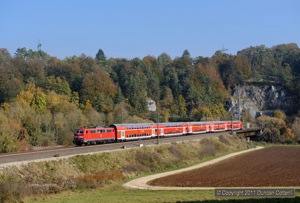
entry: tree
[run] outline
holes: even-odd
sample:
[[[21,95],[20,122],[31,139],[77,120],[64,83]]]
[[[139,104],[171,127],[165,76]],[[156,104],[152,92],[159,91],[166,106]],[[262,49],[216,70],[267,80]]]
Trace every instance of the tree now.
[[[169,67],[164,69],[164,77],[165,75],[164,81],[164,85],[168,87],[172,90],[172,93],[174,97],[178,97],[180,92],[179,87],[179,81],[177,73],[174,67]]]
[[[15,57],[25,59],[23,60],[29,61],[27,60],[32,60],[37,59],[43,61],[45,63],[47,63],[50,58],[50,56],[45,52],[41,50],[35,51],[34,51],[31,49],[27,50],[24,46],[23,48],[19,48],[16,50]]]
[[[274,117],[279,119],[286,120],[286,116],[284,112],[280,110],[275,110],[274,113]]]
[[[205,118],[205,120],[208,120],[208,118],[212,118],[212,114],[210,110],[207,106],[201,106],[199,110],[201,120],[203,118]]]
[[[13,152],[18,151],[27,147],[26,141],[28,135],[26,129],[23,127],[16,121],[7,117],[4,113],[4,112],[0,111],[0,152],[4,153],[9,152]]]
[[[42,114],[46,112],[47,110],[47,106],[46,95],[39,89],[37,89],[35,93],[33,95],[32,99],[30,103],[30,106],[34,108],[38,114],[39,113]]]
[[[10,102],[14,100],[15,98],[20,92],[23,86],[23,83],[17,78],[5,78],[5,75],[0,75],[0,103],[5,102]]]
[[[106,61],[106,57],[102,49],[99,49],[96,55],[95,59],[101,61]]]
[[[157,57],[159,58],[157,59],[159,63],[160,63],[163,68],[169,65],[170,63],[171,65],[172,60],[170,56],[167,54],[165,53],[163,53]]]
[[[291,127],[293,131],[293,132],[297,137],[298,141],[300,141],[300,118],[298,117],[296,117],[296,119],[295,117]]]
[[[48,77],[47,77],[45,82],[43,86],[45,90],[51,91],[55,91],[56,93],[65,95],[69,97],[71,97],[71,90],[69,84],[65,79],[61,79],[60,77],[50,76]]]
[[[1,65],[5,65],[11,60],[11,56],[9,52],[6,48],[0,48],[0,67]]]
[[[94,106],[98,105],[98,106],[103,104],[104,105],[113,105],[112,99],[114,98],[117,91],[117,87],[113,82],[109,76],[108,73],[101,69],[100,69],[95,72],[88,73],[84,78],[82,82],[82,88],[80,93],[81,97],[81,102],[84,103],[88,100],[90,100],[93,105]]]
[[[200,112],[197,108],[193,108],[190,112],[190,113],[189,117],[191,121],[200,121],[201,120],[201,116]]]
[[[288,142],[286,143],[295,142],[297,138],[297,137],[287,125],[283,119],[273,117],[265,116],[261,116],[256,119],[257,125],[263,129],[263,137],[266,141],[275,142],[282,142],[280,143]],[[283,114],[279,113],[280,117],[281,116]]]
[[[181,57],[184,58],[191,59],[191,57],[190,53],[187,49],[185,50],[184,50]]]
[[[224,107],[225,106],[221,104],[223,103],[218,103],[220,104],[215,104],[210,107],[210,110],[212,114],[212,117],[217,120],[221,120],[219,119],[224,118],[226,117],[226,113],[227,113]]]
[[[183,96],[181,95],[179,95],[177,102],[178,108],[178,112],[181,118],[185,118],[187,113],[186,104],[186,102]]]

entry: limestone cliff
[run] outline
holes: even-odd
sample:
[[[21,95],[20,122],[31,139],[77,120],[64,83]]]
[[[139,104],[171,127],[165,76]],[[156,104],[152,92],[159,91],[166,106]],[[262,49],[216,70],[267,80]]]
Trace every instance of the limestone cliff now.
[[[233,112],[234,116],[238,118],[238,102],[240,97],[240,113],[242,114],[248,111],[250,118],[254,118],[258,115],[272,114],[273,110],[279,109],[285,111],[290,108],[293,104],[292,98],[287,89],[281,86],[269,85],[243,85],[234,89],[231,97],[228,102],[229,112]]]

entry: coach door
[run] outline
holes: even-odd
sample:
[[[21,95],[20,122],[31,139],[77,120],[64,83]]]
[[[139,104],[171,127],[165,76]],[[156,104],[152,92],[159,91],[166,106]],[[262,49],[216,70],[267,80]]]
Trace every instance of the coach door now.
[[[158,134],[159,136],[163,136],[164,134],[164,128],[159,128],[158,130]]]
[[[155,129],[152,129],[152,135],[150,136],[155,137]]]
[[[121,132],[121,139],[125,139],[125,131],[123,129]]]

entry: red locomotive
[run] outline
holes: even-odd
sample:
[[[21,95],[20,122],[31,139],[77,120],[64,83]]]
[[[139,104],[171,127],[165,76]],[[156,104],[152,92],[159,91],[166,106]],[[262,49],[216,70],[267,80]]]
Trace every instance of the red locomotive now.
[[[87,143],[100,144],[114,142],[115,142],[115,130],[114,128],[96,127],[92,127],[88,128],[82,127],[84,128],[79,128],[75,130],[73,143],[75,143],[76,145],[89,144]]]
[[[142,139],[147,139],[159,137],[175,136],[193,134],[203,133],[224,131],[231,130],[237,130],[242,129],[242,121],[209,121],[207,122],[179,122],[157,123],[144,123],[122,124],[114,124],[107,127],[85,127],[76,129],[74,135],[74,139],[73,143],[77,145],[90,144],[97,144],[126,141]]]

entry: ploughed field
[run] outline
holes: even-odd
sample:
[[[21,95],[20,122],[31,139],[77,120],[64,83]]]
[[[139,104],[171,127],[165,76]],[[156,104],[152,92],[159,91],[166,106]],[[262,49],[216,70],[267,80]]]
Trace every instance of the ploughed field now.
[[[296,146],[277,146],[251,152],[228,159],[212,165],[190,171],[177,174],[158,179],[152,181],[150,185],[161,186],[193,187],[270,187],[287,186],[285,187],[300,186],[300,147]]]

